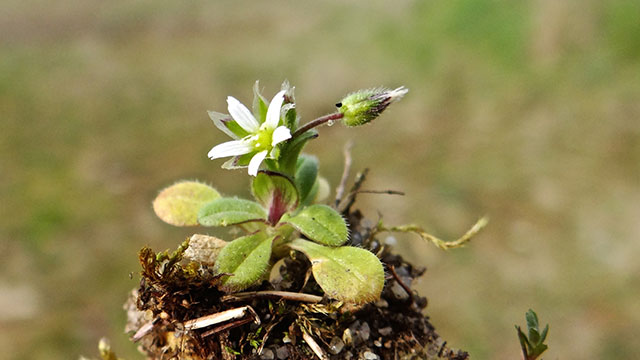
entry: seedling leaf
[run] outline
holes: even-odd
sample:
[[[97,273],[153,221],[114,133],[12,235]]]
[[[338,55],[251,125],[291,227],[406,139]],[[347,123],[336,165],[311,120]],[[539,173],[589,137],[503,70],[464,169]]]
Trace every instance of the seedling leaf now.
[[[262,232],[238,238],[231,242],[221,250],[216,261],[215,270],[217,274],[232,274],[222,281],[220,288],[226,292],[236,292],[247,288],[259,281],[266,272],[268,267],[271,254],[271,247],[274,237],[269,237]]]
[[[175,226],[193,226],[198,225],[198,212],[203,205],[212,201],[220,197],[220,194],[213,188],[205,184],[193,181],[181,181],[162,190],[153,202],[153,207],[154,211],[159,218],[165,222]]]
[[[219,198],[208,203],[201,208],[198,214],[198,222],[204,226],[224,226],[240,224],[251,221],[266,221],[266,213],[260,204],[252,201],[236,198]]]
[[[315,279],[328,297],[341,301],[355,303],[364,303],[374,301],[379,298],[384,285],[384,272],[382,264],[374,254],[364,249],[349,246],[337,247],[329,247],[321,245],[302,239],[297,239],[289,244],[290,247],[303,253],[308,257],[312,265],[312,271]]]
[[[287,222],[293,226],[310,239],[321,244],[332,246],[339,246],[345,243],[348,238],[348,230],[345,221],[339,213],[331,207],[324,205],[317,204],[306,207],[294,216],[287,216],[283,217],[283,221]]]

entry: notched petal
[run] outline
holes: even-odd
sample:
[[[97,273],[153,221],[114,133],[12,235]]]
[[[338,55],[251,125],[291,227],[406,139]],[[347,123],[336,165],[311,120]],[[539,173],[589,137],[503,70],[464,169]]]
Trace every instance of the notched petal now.
[[[257,131],[259,127],[259,124],[255,118],[251,113],[245,106],[232,96],[228,96],[227,100],[228,106],[228,110],[230,114],[237,123],[245,130],[250,133],[253,133]]]
[[[276,146],[278,144],[291,138],[291,134],[289,129],[287,127],[283,126],[279,126],[273,131],[272,138],[272,146]]]
[[[259,152],[253,156],[249,164],[248,173],[252,176],[256,176],[258,172],[258,170],[262,162],[266,157],[268,152],[267,150],[262,150],[264,151]]]
[[[245,142],[241,140],[234,140],[217,145],[209,151],[208,156],[211,159],[215,159],[224,157],[233,156],[243,155],[251,152],[252,148],[251,144]]]
[[[266,118],[266,122],[267,126],[273,129],[277,127],[280,121],[280,112],[284,98],[285,90],[282,90],[276,94],[270,103],[268,109]]]

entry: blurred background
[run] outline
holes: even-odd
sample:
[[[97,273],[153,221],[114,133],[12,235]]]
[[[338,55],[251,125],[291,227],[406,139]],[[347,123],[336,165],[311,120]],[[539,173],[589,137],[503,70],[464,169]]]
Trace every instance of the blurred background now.
[[[520,355],[514,324],[524,325],[524,314],[530,307],[537,311],[543,324],[550,323],[548,359],[624,359],[640,355],[640,188],[640,2],[633,0],[593,0],[301,1],[78,1],[4,0],[0,14],[0,301],[0,347],[6,359],[66,359],[95,354],[101,336],[109,337],[121,357],[141,359],[123,331],[125,315],[121,307],[129,291],[138,285],[137,250],[147,244],[158,250],[173,248],[197,229],[176,229],[157,220],[149,204],[160,189],[180,179],[198,179],[214,184],[222,193],[249,196],[246,173],[220,170],[221,161],[209,161],[205,155],[212,146],[228,139],[209,120],[205,110],[225,111],[227,94],[251,104],[253,82],[258,79],[270,99],[286,78],[296,87],[299,113],[305,121],[335,110],[333,104],[349,91],[376,86],[407,86],[411,92],[371,125],[350,130],[338,125],[321,129],[321,137],[307,149],[321,158],[321,171],[335,187],[342,170],[342,146],[353,138],[354,170],[372,168],[365,188],[403,190],[407,196],[362,195],[357,205],[375,220],[379,210],[387,224],[417,223],[446,240],[458,237],[483,214],[492,218],[489,227],[466,248],[445,253],[410,236],[398,236],[399,252],[429,269],[417,288],[429,298],[428,314],[449,345],[469,350],[475,359],[517,359]]]

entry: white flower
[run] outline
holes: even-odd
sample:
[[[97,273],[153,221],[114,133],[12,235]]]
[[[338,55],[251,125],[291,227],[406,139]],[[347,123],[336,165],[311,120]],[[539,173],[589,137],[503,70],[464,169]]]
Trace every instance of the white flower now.
[[[280,123],[282,105],[284,100],[285,89],[275,95],[268,107],[262,123],[260,123],[248,109],[234,97],[227,97],[228,109],[230,116],[214,112],[208,112],[211,118],[219,129],[234,139],[234,140],[217,145],[209,151],[208,158],[215,159],[230,156],[234,157],[222,166],[228,168],[244,167],[248,165],[248,174],[256,177],[259,167],[265,158],[277,158],[277,145],[291,138],[290,129]]]

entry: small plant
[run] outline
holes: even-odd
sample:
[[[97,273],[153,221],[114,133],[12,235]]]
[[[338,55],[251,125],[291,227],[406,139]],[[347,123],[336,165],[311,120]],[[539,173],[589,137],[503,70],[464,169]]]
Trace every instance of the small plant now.
[[[251,179],[251,189],[254,200],[223,196],[213,187],[194,181],[181,181],[161,191],[153,203],[154,211],[164,221],[175,226],[238,227],[243,233],[221,247],[212,261],[214,274],[221,277],[218,288],[227,293],[238,292],[259,283],[269,270],[274,261],[285,256],[292,250],[301,251],[309,259],[314,279],[329,298],[352,303],[365,303],[379,299],[385,280],[383,264],[372,252],[362,248],[346,245],[349,238],[349,228],[338,208],[319,203],[328,192],[328,185],[319,175],[319,166],[317,158],[302,152],[307,142],[318,137],[316,127],[340,120],[349,127],[367,124],[376,118],[391,104],[401,99],[409,91],[403,87],[394,89],[378,88],[358,91],[347,96],[336,104],[337,111],[311,121],[302,126],[296,111],[294,89],[286,81],[270,103],[262,96],[256,81],[252,111],[230,95],[227,99],[229,115],[212,111],[208,114],[216,127],[233,139],[213,147],[207,155],[212,159],[231,157],[221,166],[226,169],[247,168]],[[461,245],[486,224],[484,218],[465,237],[448,245],[414,225],[387,228],[380,222],[373,233],[384,231],[398,231],[413,232],[445,249]]]
[[[329,358],[327,352],[347,358],[432,358],[435,350],[439,359],[468,359],[468,353],[447,347],[423,313],[428,301],[411,290],[411,282],[425,272],[392,252],[392,245],[375,238],[381,232],[412,233],[444,250],[463,246],[488,223],[483,217],[457,241],[442,241],[416,225],[387,226],[381,220],[375,223],[368,222],[359,210],[352,208],[357,195],[364,192],[395,194],[400,192],[362,190],[367,169],[356,176],[350,189],[346,190],[350,167],[350,152],[345,148],[345,167],[333,201],[325,201],[329,192],[329,183],[320,176],[318,158],[302,152],[307,143],[318,137],[317,127],[339,121],[350,127],[368,124],[408,92],[404,87],[361,90],[348,95],[336,104],[336,111],[301,125],[297,113],[293,88],[286,81],[270,102],[263,97],[256,81],[252,111],[233,97],[227,97],[228,114],[209,112],[214,125],[233,139],[213,147],[208,154],[210,159],[230,158],[221,166],[226,169],[247,169],[253,200],[224,196],[212,186],[196,181],[180,181],[162,190],[153,202],[154,212],[165,222],[177,226],[229,227],[229,239],[224,240],[208,235],[194,234],[180,244],[175,251],[156,252],[144,246],[138,255],[142,268],[140,286],[132,291],[125,305],[127,316],[126,330],[149,359],[179,358],[186,359],[234,358],[238,355],[245,359],[266,358]],[[106,343],[101,343],[100,352],[104,360],[117,359]]]
[[[524,333],[520,327],[516,325],[517,332],[523,355],[524,360],[535,360],[549,347],[544,342],[547,336],[549,328],[548,323],[540,333],[539,323],[537,315],[531,308],[525,315],[528,331],[528,336]]]
[[[252,179],[251,188],[254,200],[221,196],[217,190],[207,185],[192,181],[182,181],[163,190],[154,201],[154,211],[164,221],[175,226],[237,226],[245,233],[226,244],[215,258],[214,272],[225,276],[219,287],[226,292],[236,292],[257,284],[269,270],[272,258],[287,254],[289,249],[299,250],[310,259],[315,280],[330,298],[350,302],[361,303],[378,299],[384,284],[384,272],[382,264],[374,254],[361,248],[345,245],[349,236],[347,224],[337,209],[316,202],[324,191],[323,179],[318,176],[318,159],[301,152],[307,142],[317,137],[316,126],[342,119],[347,126],[356,126],[370,122],[391,104],[404,96],[408,90],[401,87],[394,90],[382,89],[364,90],[350,95],[338,104],[337,111],[300,127],[295,105],[293,89],[287,82],[269,103],[261,96],[257,81],[254,87],[253,113],[232,96],[227,98],[229,115],[210,111],[209,115],[217,127],[233,139],[212,148],[208,155],[212,159],[232,157],[221,166],[226,169],[247,168]]]

